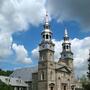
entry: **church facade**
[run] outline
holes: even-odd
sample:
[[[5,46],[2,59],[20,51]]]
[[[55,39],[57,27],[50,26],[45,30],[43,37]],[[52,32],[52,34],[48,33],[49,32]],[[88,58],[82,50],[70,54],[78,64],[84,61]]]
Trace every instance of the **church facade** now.
[[[54,49],[55,44],[53,43],[52,38],[52,34],[53,34],[51,30],[50,29],[49,21],[48,19],[48,15],[46,15],[44,27],[44,29],[41,34],[41,39],[42,37],[41,43],[39,45],[39,56],[38,67],[37,65],[36,69],[32,69],[26,68],[28,69],[17,70],[13,72],[10,76],[11,77],[13,77],[18,78],[18,77],[23,80],[26,84],[28,84],[27,90],[75,90],[76,86],[76,85],[75,81],[76,82],[74,74],[73,61],[73,54],[71,50],[71,42],[70,44],[68,33],[66,28],[64,34],[64,39],[62,45],[62,49],[61,56],[58,61],[59,62],[55,62],[54,53],[55,52]],[[18,90],[20,89],[16,89],[14,90]]]
[[[45,23],[44,25],[44,29],[42,33],[41,32],[42,39],[41,43],[39,45],[39,55],[38,68],[38,72],[33,73],[32,76],[32,90],[75,90],[75,80],[74,76],[73,63],[73,54],[71,50],[71,43],[69,41],[69,37],[66,29],[65,28],[64,41],[62,44],[62,50],[60,60],[59,58],[58,62],[55,62],[54,57],[54,48],[55,44],[52,41],[52,30],[51,32],[50,27],[48,19],[48,15],[46,15]]]

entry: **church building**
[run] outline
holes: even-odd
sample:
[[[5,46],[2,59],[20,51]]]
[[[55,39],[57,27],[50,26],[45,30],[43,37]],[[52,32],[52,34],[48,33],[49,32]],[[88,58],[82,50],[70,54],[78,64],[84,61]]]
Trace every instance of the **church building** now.
[[[71,42],[70,44],[68,33],[66,28],[65,31],[64,36],[63,40],[64,38],[62,45],[61,57],[59,58],[58,62],[55,61],[54,54],[55,50],[54,52],[54,47],[55,45],[52,40],[52,34],[53,34],[50,28],[48,17],[47,13],[46,15],[44,27],[44,29],[41,33],[41,37],[42,39],[40,44],[39,45],[39,56],[38,67],[32,72],[25,73],[28,70],[23,70],[23,73],[21,74],[20,75],[20,70],[17,74],[15,70],[14,73],[10,76],[13,77],[19,77],[23,80],[29,85],[27,90],[75,90],[76,84],[75,85],[75,80],[73,64],[73,54],[71,50]],[[23,79],[26,75],[26,77],[31,76],[28,79],[28,80]]]
[[[38,90],[74,90],[75,86],[74,80],[75,81],[73,69],[73,54],[71,50],[71,43],[69,41],[69,37],[66,29],[65,28],[64,38],[64,42],[62,44],[62,50],[60,60],[59,58],[58,62],[55,62],[54,57],[54,48],[55,44],[52,41],[52,30],[51,32],[50,27],[48,19],[48,15],[46,15],[46,18],[43,32],[41,33],[42,39],[41,43],[39,45],[39,55],[38,70],[37,75],[38,75],[37,79],[38,78],[37,86]],[[34,88],[33,90],[35,90]]]

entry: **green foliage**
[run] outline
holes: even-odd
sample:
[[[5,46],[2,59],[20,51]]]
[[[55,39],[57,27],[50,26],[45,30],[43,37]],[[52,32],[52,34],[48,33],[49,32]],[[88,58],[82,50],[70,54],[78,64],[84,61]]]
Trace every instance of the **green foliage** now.
[[[88,63],[88,69],[87,76],[90,81],[90,58],[89,56]]]
[[[90,82],[88,81],[86,82],[85,82],[82,84],[83,90],[90,90]]]
[[[14,88],[9,85],[7,85],[0,80],[0,90],[14,90],[12,89]]]
[[[84,74],[80,80],[82,84],[82,90],[90,90],[90,82],[86,77]]]
[[[0,75],[7,76],[8,76],[14,72],[12,71],[8,71],[10,70],[5,71],[0,69]]]

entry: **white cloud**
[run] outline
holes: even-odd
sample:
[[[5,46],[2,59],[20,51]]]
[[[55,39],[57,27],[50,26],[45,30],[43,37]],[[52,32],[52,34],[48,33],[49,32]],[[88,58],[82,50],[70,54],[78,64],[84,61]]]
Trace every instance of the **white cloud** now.
[[[35,60],[39,60],[39,47],[38,47],[34,49],[33,49],[31,53],[32,53],[32,58]]]
[[[70,40],[70,41],[72,45],[72,51],[74,54],[74,66],[76,75],[80,75],[81,77],[82,74],[86,74],[87,70],[87,67],[88,63],[87,65],[87,60],[89,56],[88,56],[90,45],[90,41],[89,43],[90,37],[87,37],[83,39],[78,39],[76,38],[72,40]],[[60,53],[62,50],[62,46],[61,45],[62,41],[60,41],[54,40],[55,46],[56,44],[55,49],[55,59],[57,62],[57,58],[60,58]]]
[[[89,56],[88,55],[90,47],[90,41],[89,43],[90,37],[87,37],[83,39],[74,38],[76,39],[70,40],[70,41],[72,45],[72,51],[74,54],[74,63],[75,71],[76,75],[82,76],[80,75],[86,74],[87,70],[87,64],[88,66],[87,61],[87,60]],[[58,61],[60,57],[60,53],[62,50],[62,42],[64,41],[60,40],[62,41],[58,41],[54,39],[53,40],[54,44],[55,42],[55,57],[54,55],[56,63]],[[32,51],[33,53],[32,52],[33,56],[36,56],[34,57],[38,59],[39,55],[38,57],[38,48],[37,48]]]
[[[44,5],[46,0],[0,0],[0,59],[8,56],[12,54],[12,48],[15,52],[17,57],[17,60],[23,63],[31,63],[31,59],[28,56],[28,52],[24,47],[23,45],[18,45],[14,43],[12,47],[13,40],[12,34],[19,31],[23,31],[27,30],[28,26],[28,25],[32,24],[33,25],[38,25],[43,19],[43,17],[45,13],[45,9]],[[88,5],[90,1],[89,0],[85,1],[87,0],[77,0],[73,1],[69,0],[68,2],[64,0],[49,0],[48,4],[49,6],[49,10],[50,14],[51,14],[62,19],[67,19],[71,17],[76,17],[73,19],[78,19],[84,25],[88,27],[89,27],[90,20],[90,16],[89,7],[90,5]],[[81,40],[76,38],[72,40],[71,39],[72,45],[72,50],[74,53],[74,64],[77,72],[84,73],[86,72],[87,63],[86,60],[88,57],[88,50],[90,47],[90,41],[89,43],[90,37],[85,37],[87,38],[81,39]],[[53,42],[54,42],[56,46],[55,47],[55,59],[56,61],[60,58],[61,46],[62,41],[58,41],[54,39]],[[37,48],[32,51],[32,57],[36,59],[38,59],[38,48]],[[84,6],[84,7],[82,6],[83,4]],[[85,67],[85,71],[84,69]]]
[[[0,59],[3,59],[11,55],[12,53],[11,47],[12,43],[12,37],[9,37],[11,36],[7,33],[0,33]]]
[[[52,40],[55,45],[55,56],[54,56],[56,63],[58,61],[60,57],[60,53],[62,49],[62,42],[64,41],[58,41],[54,39]]]
[[[13,38],[12,36],[15,32],[24,31],[28,29],[28,26],[30,26],[30,24],[35,25],[37,25],[41,23],[43,19],[43,17],[45,13],[45,9],[44,4],[45,4],[45,0],[0,0],[0,59],[5,58],[11,55],[12,51],[12,48]],[[24,53],[25,56],[26,54],[26,57],[27,57],[26,52],[27,54],[26,48],[25,50],[23,46],[19,46],[15,45],[18,47],[21,47]],[[25,63],[29,63],[27,62],[31,60],[27,60],[30,58],[25,58],[24,59]],[[19,54],[21,53],[16,54],[19,56],[16,57],[20,56],[17,54]]]
[[[44,2],[43,0],[42,1],[41,3],[40,0],[21,0],[23,1],[15,0],[3,0],[3,4],[1,5],[0,12],[0,17],[1,15],[0,19],[1,23],[0,21],[0,26],[1,30],[3,29],[5,31],[11,32],[22,31],[27,29],[29,24],[38,25],[41,21],[42,19],[43,21],[43,17],[45,13]]]
[[[20,63],[29,64],[32,62],[31,58],[29,58],[27,50],[25,49],[23,45],[18,45],[14,43],[12,46],[12,47],[16,54],[16,60],[20,62]]]
[[[90,0],[48,0],[47,6],[49,11],[52,16],[58,17],[58,19],[62,21],[63,20],[73,20],[77,21],[82,25],[80,26],[84,27],[84,30],[88,30],[87,29],[90,31],[89,27],[90,28],[89,22],[90,24],[90,9],[89,11],[90,7]]]
[[[74,60],[75,72],[78,74],[83,73],[81,74],[86,74],[86,72],[88,68],[87,69],[88,63],[87,65],[87,60],[89,56],[88,55],[90,47],[90,41],[89,43],[90,37],[85,37],[87,38],[81,39],[81,40],[76,38],[71,41],[72,43],[72,49],[74,53]]]

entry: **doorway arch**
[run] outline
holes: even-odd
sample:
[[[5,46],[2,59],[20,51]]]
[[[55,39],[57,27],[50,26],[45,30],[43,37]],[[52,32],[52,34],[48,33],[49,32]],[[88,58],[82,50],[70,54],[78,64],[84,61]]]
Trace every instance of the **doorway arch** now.
[[[55,85],[56,84],[53,83],[49,84],[50,90],[55,90],[54,87],[55,89]]]

